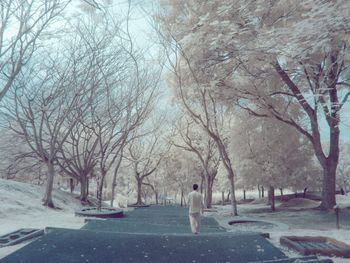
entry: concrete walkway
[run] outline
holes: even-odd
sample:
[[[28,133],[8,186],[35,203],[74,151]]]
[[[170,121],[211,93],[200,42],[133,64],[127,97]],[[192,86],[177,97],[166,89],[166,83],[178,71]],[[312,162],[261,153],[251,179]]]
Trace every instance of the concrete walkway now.
[[[91,220],[80,230],[51,228],[47,229],[47,234],[5,258],[0,261],[4,263],[19,263],[23,262],[48,263],[75,263],[86,262],[93,263],[136,262],[160,262],[164,263],[207,262],[231,262],[238,263],[259,262],[279,259],[285,262],[295,262],[290,260],[279,250],[258,233],[228,233],[212,218],[203,218],[201,231],[201,235],[194,235],[190,233],[189,221],[186,209],[177,207],[150,207],[146,208],[139,208],[127,213],[125,218],[109,220]]]

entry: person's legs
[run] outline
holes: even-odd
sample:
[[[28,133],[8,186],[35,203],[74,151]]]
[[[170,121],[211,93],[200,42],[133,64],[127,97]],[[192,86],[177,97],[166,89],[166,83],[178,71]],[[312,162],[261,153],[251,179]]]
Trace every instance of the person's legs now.
[[[196,213],[194,216],[195,225],[196,227],[196,231],[194,232],[199,233],[200,229],[200,213]]]
[[[195,228],[195,224],[194,220],[195,222],[193,215],[194,214],[189,214],[190,225],[192,233],[195,233],[196,229]]]
[[[190,222],[192,233],[197,234],[199,232],[200,222],[200,213],[191,213],[190,215],[189,213]]]

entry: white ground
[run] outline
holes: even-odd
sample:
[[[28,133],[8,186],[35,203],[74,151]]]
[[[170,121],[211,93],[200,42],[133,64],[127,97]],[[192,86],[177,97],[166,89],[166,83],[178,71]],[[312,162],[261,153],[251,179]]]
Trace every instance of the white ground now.
[[[6,180],[0,179],[0,236],[16,230],[20,228],[35,228],[42,229],[46,227],[58,227],[80,229],[84,223],[84,218],[80,217],[75,217],[74,210],[80,207],[80,202],[68,193],[55,189],[53,198],[55,205],[61,209],[59,210],[55,210],[46,208],[41,205],[41,199],[43,196],[43,187]],[[0,259],[25,245],[26,244],[20,244],[18,245],[0,248]]]
[[[16,230],[20,228],[32,228],[59,227],[79,229],[84,225],[84,218],[74,216],[74,210],[80,208],[80,202],[70,194],[56,189],[54,192],[54,200],[55,204],[60,210],[47,209],[41,205],[41,199],[43,195],[43,187],[10,181],[0,179],[0,236]],[[335,229],[334,214],[332,213],[320,215],[318,210],[303,210],[303,208],[311,208],[316,206],[320,203],[309,200],[301,199],[295,199],[281,206],[282,211],[274,213],[267,212],[267,207],[264,202],[255,202],[255,204],[245,204],[238,207],[241,218],[246,218],[277,222],[277,226],[266,230],[243,227],[239,228],[232,228],[227,223],[233,219],[230,215],[230,206],[217,206],[218,213],[206,213],[212,215],[218,220],[220,224],[226,227],[232,231],[241,230],[258,231],[269,232],[271,236],[271,242],[282,249],[288,256],[293,257],[301,256],[295,252],[290,251],[280,246],[279,241],[280,236],[286,235],[317,236],[324,236],[331,237],[344,242],[350,245],[350,225],[343,224],[340,230]],[[0,248],[0,259],[22,247],[27,244],[20,244],[13,246]],[[337,198],[338,204],[342,207],[350,206],[350,198],[341,196]],[[341,263],[350,262],[350,259],[333,258],[334,263]],[[258,213],[255,211],[264,209]]]
[[[254,204],[246,204],[238,206],[239,217],[231,217],[231,206],[217,206],[218,213],[207,213],[213,215],[221,225],[231,231],[253,231],[266,232],[270,233],[270,241],[290,257],[297,257],[301,255],[296,252],[292,251],[280,245],[279,240],[281,236],[324,236],[336,239],[350,245],[350,225],[340,222],[341,227],[338,231],[335,224],[335,216],[333,212],[326,213],[311,209],[317,207],[320,203],[310,200],[298,198],[290,200],[288,203],[280,204],[276,204],[280,211],[273,213],[270,212],[268,206],[263,202],[254,202]],[[276,226],[268,229],[255,228],[251,225],[248,227],[243,224],[239,224],[233,227],[227,224],[231,220],[248,219],[246,218],[276,223]],[[343,208],[350,207],[350,196],[337,196],[337,202],[340,207],[344,209],[344,213],[350,216],[350,210]],[[336,263],[349,263],[350,259],[338,258],[335,257],[331,259]]]

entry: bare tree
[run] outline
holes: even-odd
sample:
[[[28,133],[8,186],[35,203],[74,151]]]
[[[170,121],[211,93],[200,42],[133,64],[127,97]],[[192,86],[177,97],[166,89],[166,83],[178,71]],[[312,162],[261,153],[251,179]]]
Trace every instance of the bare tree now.
[[[91,129],[80,123],[77,123],[70,132],[69,137],[68,135],[66,142],[62,146],[58,153],[57,159],[57,163],[62,172],[66,175],[77,180],[80,184],[80,201],[85,205],[88,201],[88,189],[89,181],[93,174],[93,170],[96,166],[98,161],[97,158],[97,138]]]
[[[199,97],[202,108],[205,114],[199,114],[195,107],[191,107],[188,100],[180,90],[181,99],[186,109],[186,110],[197,124],[201,125],[201,126],[215,142],[218,148],[222,162],[227,172],[228,177],[230,182],[232,198],[231,199],[232,210],[233,215],[238,216],[237,207],[235,192],[235,173],[233,169],[233,166],[229,151],[228,142],[225,132],[223,128],[223,124],[228,122],[229,118],[225,118],[226,116],[225,111],[222,107],[209,91],[203,89],[199,89]]]
[[[110,206],[113,207],[114,203],[115,196],[116,192],[117,183],[118,173],[120,170],[121,166],[124,156],[124,148],[127,143],[128,142],[125,142],[118,154],[119,155],[117,158],[116,163],[113,170],[113,174],[111,188],[111,197]]]
[[[55,173],[54,166],[57,156],[58,151],[66,140],[78,119],[76,114],[76,110],[83,110],[87,105],[84,94],[87,92],[84,88],[71,86],[70,72],[71,64],[59,64],[51,60],[47,68],[36,73],[36,75],[31,74],[25,75],[15,83],[15,89],[13,95],[13,100],[8,101],[6,114],[9,119],[10,128],[14,131],[23,136],[29,147],[36,155],[47,167],[47,181],[45,193],[43,200],[43,205],[50,207],[54,207],[52,196],[53,182]],[[13,124],[14,120],[16,124]]]
[[[158,206],[159,202],[159,198],[160,190],[161,183],[160,185],[160,173],[158,169],[156,169],[154,173],[150,176],[145,178],[145,180],[142,184],[145,186],[149,187],[153,193],[155,198],[155,202]],[[153,174],[153,178],[152,176]]]
[[[231,116],[228,113],[230,108],[220,102],[213,92],[211,92],[208,86],[202,84],[198,78],[206,78],[206,73],[200,71],[196,71],[191,65],[190,60],[187,56],[185,51],[173,36],[168,31],[169,37],[164,36],[160,31],[159,35],[164,46],[169,65],[169,70],[171,71],[172,77],[169,84],[175,89],[175,94],[188,116],[208,134],[216,144],[223,164],[226,170],[230,183],[232,198],[231,197],[232,215],[238,215],[235,193],[235,174],[231,158],[229,153],[227,133],[225,133],[224,124],[226,125],[230,123]]]
[[[195,132],[201,127],[196,127],[194,122],[185,117],[181,119],[183,123],[179,123],[176,128],[177,132],[181,139],[180,143],[174,140],[172,142],[173,145],[182,149],[193,153],[198,159],[202,165],[204,171],[203,175],[205,184],[205,193],[204,197],[207,208],[210,208],[212,203],[212,193],[214,181],[216,177],[218,171],[218,167],[220,163],[220,157],[218,151],[217,146],[214,140],[209,136],[205,133]]]
[[[19,181],[34,183],[40,185],[45,182],[45,177],[42,172],[43,168],[43,163],[39,161],[36,155],[31,150],[26,143],[25,139],[21,136],[6,127],[1,129],[2,135],[0,139],[1,140],[0,145],[0,168],[1,178],[11,179]]]
[[[129,30],[124,31],[110,13],[106,12],[104,19],[93,20],[81,21],[77,27],[77,31],[81,38],[82,45],[86,50],[86,54],[92,58],[91,63],[95,69],[91,73],[92,79],[102,80],[97,82],[92,82],[94,94],[89,105],[88,113],[81,123],[84,128],[92,131],[92,136],[96,142],[95,150],[97,162],[96,176],[97,182],[97,194],[99,201],[98,208],[101,209],[103,193],[103,188],[106,183],[106,176],[113,168],[112,193],[115,189],[116,180],[125,145],[128,143],[130,134],[141,126],[150,113],[157,96],[157,90],[160,77],[160,72],[145,64],[144,54],[135,49]],[[126,21],[128,25],[128,16]]]
[[[198,183],[198,180],[202,179],[200,175],[203,169],[197,158],[191,153],[183,150],[177,147],[172,147],[165,157],[161,164],[160,170],[162,169],[163,178],[164,198],[166,198],[168,194],[175,194],[175,200],[178,193],[180,196],[180,205],[182,206],[187,204],[187,194],[191,191],[193,183]]]
[[[157,134],[152,133],[147,136],[141,136],[133,140],[131,144],[128,147],[129,158],[128,159],[131,163],[134,171],[134,175],[137,185],[137,200],[136,205],[143,205],[142,198],[142,185],[144,184],[144,180],[156,171],[163,157],[164,146],[161,141]]]
[[[99,173],[98,189],[100,203],[101,205],[103,186],[104,182],[108,171],[114,166],[114,175],[116,175],[119,167],[115,165],[115,161],[122,157],[122,153],[125,146],[130,140],[129,136],[145,122],[153,106],[153,102],[155,98],[155,91],[157,87],[157,83],[145,75],[137,75],[141,71],[137,71],[136,78],[130,79],[126,86],[122,86],[112,92],[111,87],[105,87],[107,93],[102,92],[100,95],[104,97],[100,101],[104,101],[103,105],[99,104],[94,105],[91,109],[91,126],[98,141],[98,157]],[[142,81],[138,79],[143,77]]]
[[[40,41],[40,38],[50,26],[50,25],[62,12],[71,0],[34,0],[30,1],[26,0],[2,0],[0,4],[0,101],[2,100],[25,64],[27,64],[37,49]]]
[[[89,180],[93,175],[93,170],[99,163],[99,155],[101,148],[101,135],[96,132],[98,124],[106,125],[104,128],[108,129],[113,127],[107,125],[108,120],[114,121],[116,123],[111,114],[114,110],[116,94],[113,94],[113,87],[118,88],[121,79],[125,78],[124,74],[127,58],[123,58],[124,54],[123,47],[117,46],[119,43],[119,38],[109,32],[118,32],[118,27],[113,26],[110,28],[106,27],[106,21],[103,20],[99,23],[94,23],[89,19],[83,19],[74,24],[74,30],[69,36],[69,42],[64,44],[64,48],[69,51],[69,56],[72,61],[72,69],[71,84],[91,89],[87,113],[82,109],[76,109],[77,121],[59,152],[57,161],[60,168],[66,175],[76,179],[80,182],[80,199],[82,203],[88,202]],[[100,116],[106,122],[102,124],[98,120]],[[120,110],[116,107],[116,114],[122,114]]]

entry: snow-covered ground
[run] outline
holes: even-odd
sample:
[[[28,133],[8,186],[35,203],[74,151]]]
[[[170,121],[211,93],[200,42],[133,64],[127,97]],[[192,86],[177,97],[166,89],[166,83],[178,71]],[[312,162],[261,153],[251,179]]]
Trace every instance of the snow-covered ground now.
[[[80,202],[69,193],[58,190],[54,190],[53,197],[54,204],[59,208],[55,210],[47,208],[41,205],[41,200],[43,196],[44,187],[0,179],[0,236],[16,230],[20,228],[35,228],[42,229],[46,227],[58,227],[78,229],[82,227],[84,223],[84,218],[74,216],[74,210],[80,208]],[[21,244],[13,246],[0,248],[0,259],[25,245],[26,244]]]
[[[231,217],[231,208],[229,205],[216,207],[218,213],[207,213],[215,217],[219,223],[230,231],[257,231],[270,233],[271,241],[274,245],[278,247],[286,254],[291,257],[296,257],[300,256],[298,253],[281,246],[279,240],[281,236],[324,236],[336,239],[350,245],[350,224],[340,221],[341,226],[340,230],[336,229],[335,218],[334,212],[322,212],[316,209],[311,209],[319,206],[319,202],[311,200],[299,198],[295,198],[286,203],[281,204],[277,204],[277,212],[271,213],[266,203],[257,201],[250,204],[243,204],[238,206],[239,217]],[[267,225],[266,229],[258,225],[256,226],[249,224],[249,228],[243,224],[238,224],[232,227],[227,223],[232,220],[247,219],[258,220],[276,223],[274,227]],[[345,207],[350,207],[350,196],[337,196],[337,202],[339,207],[343,208],[342,212],[349,220],[350,214],[350,209],[345,209]],[[331,259],[336,263],[349,263],[350,259],[338,258],[335,257]]]

